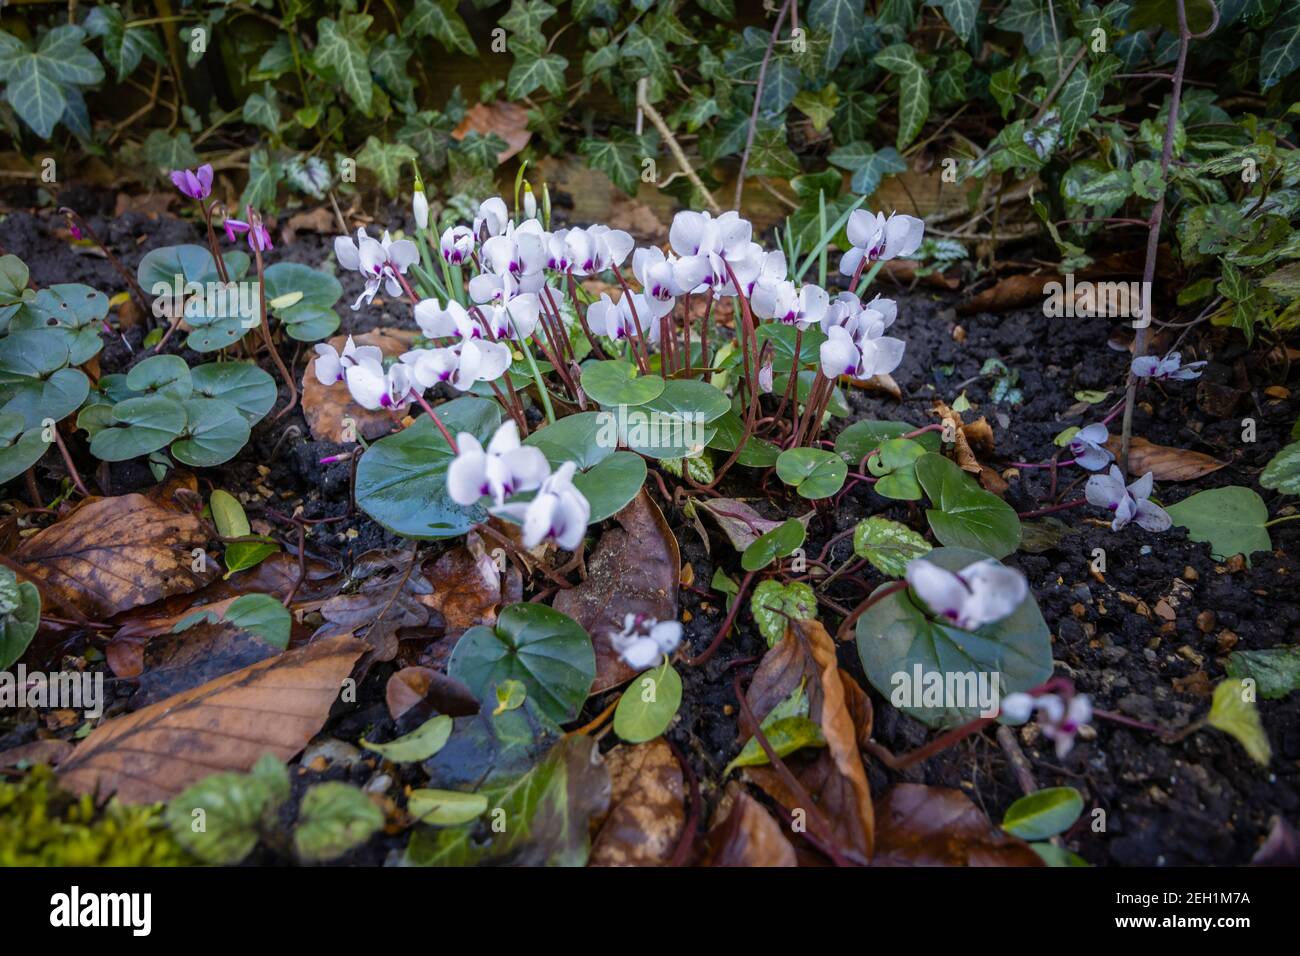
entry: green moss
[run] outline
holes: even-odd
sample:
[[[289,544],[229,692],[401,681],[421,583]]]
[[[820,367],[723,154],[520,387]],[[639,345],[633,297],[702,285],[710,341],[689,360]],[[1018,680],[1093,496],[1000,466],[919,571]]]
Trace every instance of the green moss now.
[[[23,777],[12,780],[0,780],[0,866],[168,866],[191,865],[194,861],[172,837],[163,820],[161,805],[125,806],[114,799],[98,810],[89,796],[78,797],[59,790],[52,769],[38,765]]]

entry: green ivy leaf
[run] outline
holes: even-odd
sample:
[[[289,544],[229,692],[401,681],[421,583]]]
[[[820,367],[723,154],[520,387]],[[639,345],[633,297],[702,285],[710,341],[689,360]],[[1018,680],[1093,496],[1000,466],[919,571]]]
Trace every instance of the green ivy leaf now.
[[[812,620],[817,618],[817,598],[811,587],[801,582],[792,582],[784,585],[774,580],[764,580],[757,585],[751,598],[751,612],[760,633],[765,639],[769,647],[775,646],[784,637],[789,619],[802,620]]]
[[[920,64],[912,47],[905,43],[897,43],[883,49],[876,54],[874,61],[877,65],[898,77],[900,94],[899,126],[896,143],[900,151],[912,142],[921,131],[929,114],[930,106],[930,87],[928,75],[924,67]]]
[[[0,79],[7,83],[5,98],[19,118],[43,139],[49,139],[56,125],[65,115],[71,95],[80,95],[76,87],[97,85],[105,75],[98,59],[85,47],[86,33],[81,26],[63,25],[52,28],[41,37],[34,50],[10,34],[0,31]]]
[[[357,155],[357,165],[374,173],[385,195],[395,196],[402,179],[402,169],[416,159],[417,153],[413,148],[403,143],[391,142],[382,142],[373,135],[368,137],[363,149]]]
[[[34,584],[27,582],[19,582],[14,572],[7,567],[0,567],[0,670],[4,670],[21,658],[34,636],[39,625],[41,600],[39,592]]]
[[[477,50],[466,24],[456,11],[457,0],[416,0],[412,14],[406,19],[406,27],[418,36],[431,36],[437,39],[450,54],[459,51],[471,56],[477,55]]]
[[[115,69],[119,83],[135,71],[142,59],[146,55],[156,63],[165,66],[166,60],[162,45],[153,28],[137,27],[127,29],[124,16],[116,7],[101,3],[95,7],[86,18],[84,26],[90,35],[100,37],[105,58]]]
[[[369,49],[365,35],[374,18],[367,14],[344,14],[337,20],[322,18],[317,22],[318,43],[314,55],[318,64],[335,71],[344,89],[365,115],[370,115],[373,99],[373,87],[368,61]]]
[[[934,4],[942,9],[944,17],[957,35],[964,42],[969,41],[974,32],[980,4],[978,0],[939,0]]]
[[[612,131],[608,136],[583,139],[578,145],[578,152],[584,156],[591,167],[605,173],[615,185],[629,195],[635,195],[638,189],[643,160],[654,156],[655,152],[646,148],[647,141],[619,131]]]
[[[854,193],[869,197],[874,194],[884,176],[904,172],[908,166],[894,147],[886,147],[876,152],[867,142],[856,142],[833,150],[827,159],[831,164],[850,171],[853,175],[850,189]]]
[[[564,73],[569,61],[559,54],[546,52],[541,46],[525,45],[516,43],[515,59],[507,78],[507,96],[511,99],[522,99],[541,87],[555,96],[562,96],[565,90]]]

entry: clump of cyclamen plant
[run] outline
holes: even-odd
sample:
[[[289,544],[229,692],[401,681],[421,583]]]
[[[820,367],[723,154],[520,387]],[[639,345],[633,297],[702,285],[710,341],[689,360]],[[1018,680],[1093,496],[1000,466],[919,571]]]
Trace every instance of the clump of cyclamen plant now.
[[[1113,465],[1105,475],[1098,474],[1090,478],[1085,488],[1085,495],[1088,502],[1094,505],[1104,507],[1113,512],[1112,529],[1118,532],[1132,522],[1149,531],[1158,532],[1166,530],[1172,525],[1172,518],[1160,506],[1148,500],[1154,488],[1154,475],[1150,472],[1126,486],[1120,468]]]

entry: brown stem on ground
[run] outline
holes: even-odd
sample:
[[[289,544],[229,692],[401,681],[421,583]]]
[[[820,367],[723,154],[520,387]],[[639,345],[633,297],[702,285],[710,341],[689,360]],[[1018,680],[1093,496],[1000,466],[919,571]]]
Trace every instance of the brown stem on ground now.
[[[705,663],[714,656],[735,620],[749,586],[757,572],[750,571],[745,575],[733,600],[731,607],[713,639],[706,649],[695,657],[686,659],[685,663],[689,666],[695,666]]]

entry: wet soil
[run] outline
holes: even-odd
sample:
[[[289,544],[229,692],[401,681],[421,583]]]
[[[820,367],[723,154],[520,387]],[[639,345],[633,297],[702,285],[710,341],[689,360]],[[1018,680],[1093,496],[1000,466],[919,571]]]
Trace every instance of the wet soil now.
[[[1056,514],[1067,534],[1040,553],[1018,552],[1007,560],[1025,572],[1052,633],[1055,668],[1104,709],[1176,729],[1205,714],[1229,649],[1266,649],[1296,641],[1300,612],[1295,585],[1300,524],[1270,528],[1275,551],[1255,554],[1250,565],[1218,562],[1177,528],[1156,536],[1135,527],[1113,533],[1095,509],[1079,508]],[[1271,815],[1300,820],[1300,695],[1258,704],[1275,754],[1269,767],[1256,766],[1233,739],[1209,729],[1170,745],[1142,732],[1099,721],[1063,760],[1031,727],[1017,734],[1039,786],[1076,786],[1089,807],[1104,810],[1104,830],[1087,811],[1065,843],[1093,864],[1239,864],[1247,862],[1266,836]],[[961,392],[993,428],[997,451],[981,460],[1000,471],[1011,461],[1042,461],[1056,450],[1051,440],[1064,428],[1097,420],[1118,396],[1128,354],[1108,346],[1114,319],[1047,319],[1039,309],[956,317],[954,295],[888,287],[879,290],[899,301],[898,333],[909,345],[896,379],[905,398],[854,391],[852,417],[931,423],[933,399],[952,403]],[[1260,490],[1273,516],[1289,503],[1257,486],[1258,473],[1289,436],[1300,402],[1265,395],[1268,386],[1295,387],[1288,365],[1270,359],[1266,346],[1247,350],[1236,332],[1197,329],[1180,347],[1210,361],[1204,381],[1145,390],[1133,431],[1152,442],[1210,453],[1228,466],[1194,481],[1160,483],[1155,496],[1167,505],[1205,488],[1237,484]],[[263,483],[290,512],[300,501],[308,518],[349,515],[350,464],[318,465],[339,447],[311,440],[300,411],[258,424],[248,447],[232,462],[200,478],[233,491]],[[681,667],[685,697],[670,736],[688,754],[710,801],[737,739],[732,677],[749,673],[767,646],[745,613],[715,659],[700,668]],[[869,772],[875,794],[899,780],[959,787],[996,820],[1021,793],[1006,755],[991,735],[974,737],[902,774],[871,764]],[[0,246],[25,258],[35,283],[84,282],[106,291],[123,288],[108,261],[72,248],[57,232],[63,220],[15,211],[0,221]],[[706,590],[716,563],[737,577],[738,556],[717,536],[707,551],[690,520],[664,506],[696,583],[681,593],[688,642],[697,651],[709,643],[725,612],[720,598]],[[160,244],[204,241],[192,222],[128,214],[114,220],[102,194],[60,196],[87,212],[94,228],[131,271],[145,251]],[[359,513],[312,535],[310,553],[343,568],[366,550],[403,544]],[[909,509],[859,486],[812,523],[806,553],[816,555],[831,536],[873,513],[906,521]],[[1064,468],[1055,499],[1045,470],[1011,475],[1007,499],[1020,512],[1081,496],[1081,472]],[[931,733],[872,690],[876,740],[898,754],[922,745]],[[384,668],[376,668],[362,685],[360,707],[325,732],[352,741],[370,728],[392,729],[382,705]],[[339,308],[344,333],[410,323],[408,309],[396,302],[350,312],[360,284],[348,274]],[[980,368],[992,357],[1019,373],[1022,404],[997,404]],[[145,326],[110,341],[101,357],[103,371],[123,371],[140,358]],[[330,238],[301,232],[295,244],[273,250],[268,260],[328,263]],[[110,467],[104,493],[122,494],[154,483],[146,467],[138,461]],[[721,489],[736,498],[760,494],[753,477],[739,470]],[[841,665],[868,687],[852,640],[841,646]],[[401,841],[385,840],[344,860],[376,862]],[[849,608],[866,596],[849,584],[834,586],[829,597]],[[1076,391],[1111,390],[1105,403],[1080,411]],[[802,502],[779,500],[757,506],[768,515],[802,512]],[[364,783],[367,763],[334,772]],[[597,695],[582,719],[600,712],[614,697]],[[837,566],[850,554],[847,539],[826,559]],[[1255,442],[1242,441],[1244,417],[1255,419]],[[1105,551],[1105,573],[1089,570],[1098,548]],[[300,378],[307,349],[299,349],[292,367]],[[828,628],[839,622],[834,612],[822,609]]]

